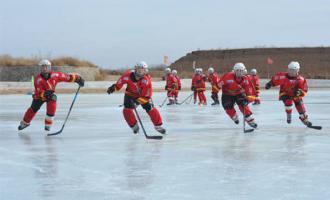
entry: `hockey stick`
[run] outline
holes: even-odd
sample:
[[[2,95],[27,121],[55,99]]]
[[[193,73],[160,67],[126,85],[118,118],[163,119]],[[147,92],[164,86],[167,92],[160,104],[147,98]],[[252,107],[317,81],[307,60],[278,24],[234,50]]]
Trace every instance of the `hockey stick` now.
[[[192,97],[193,93],[192,94],[185,98],[181,103],[176,103],[179,105],[181,105],[185,102],[190,98]]]
[[[193,99],[193,95],[192,95],[189,100],[189,101],[185,103],[190,104],[192,99]],[[194,95],[194,92],[193,93]]]
[[[161,107],[164,105],[168,98],[168,96],[166,96],[166,97],[162,103],[162,104],[158,106]]]
[[[243,132],[246,133],[252,132],[255,130],[253,128],[249,129],[246,129],[245,113],[245,106],[243,106]]]
[[[164,137],[162,136],[151,136],[147,135],[141,120],[139,115],[136,109],[136,105],[134,108],[134,110],[140,124],[144,134],[147,139],[155,139],[160,140]]]
[[[322,128],[322,126],[318,126],[310,125],[306,127],[314,129],[318,130],[321,130]]]
[[[64,122],[61,129],[57,132],[53,133],[47,134],[47,136],[51,136],[60,134],[63,130],[70,114],[76,99],[78,94],[80,90],[80,86],[79,86],[75,94],[74,98],[70,107],[68,113]]]

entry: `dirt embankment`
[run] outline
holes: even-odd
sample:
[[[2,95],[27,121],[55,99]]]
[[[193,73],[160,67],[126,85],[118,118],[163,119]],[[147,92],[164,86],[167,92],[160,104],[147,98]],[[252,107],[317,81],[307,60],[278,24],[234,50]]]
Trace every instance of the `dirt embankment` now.
[[[0,66],[0,81],[13,81],[18,82],[31,81],[31,76],[35,76],[39,73],[40,73],[41,68],[37,66],[33,67],[29,66]],[[54,71],[58,71],[66,73],[76,73],[81,75],[85,80],[90,81],[94,81],[99,79],[97,78],[101,76],[99,68],[85,67],[59,66],[55,66],[51,68]]]
[[[256,68],[261,76],[261,77],[266,78],[276,72],[286,70],[286,67],[291,60],[299,61],[301,65],[301,72],[306,78],[323,79],[330,79],[330,47],[315,47],[311,48],[259,48],[243,49],[221,50],[208,50],[194,51],[182,57],[173,63],[171,67],[176,69],[182,73],[188,73],[192,74],[192,65],[193,61],[196,61],[196,67],[202,67],[206,71],[211,65],[217,71],[221,73],[226,72],[231,70],[233,65],[237,62],[242,62],[247,66],[248,70]],[[268,64],[267,59],[269,58],[273,60],[273,64]]]

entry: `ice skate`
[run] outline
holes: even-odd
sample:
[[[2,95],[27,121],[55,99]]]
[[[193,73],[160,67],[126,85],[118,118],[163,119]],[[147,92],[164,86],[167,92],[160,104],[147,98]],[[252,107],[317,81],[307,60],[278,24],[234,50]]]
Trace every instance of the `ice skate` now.
[[[137,122],[133,127],[131,127],[133,131],[134,134],[137,134],[139,131],[139,127]]]
[[[46,124],[44,128],[46,132],[47,131],[51,131],[50,130],[51,127],[47,125]]]
[[[257,128],[257,123],[253,122],[255,121],[251,121],[246,123],[253,128]]]
[[[29,126],[30,124],[23,121],[21,121],[19,127],[18,125],[18,130],[22,130]]]
[[[161,126],[154,126],[157,131],[162,134],[165,134],[166,133],[166,129],[165,129]]]
[[[287,113],[287,123],[290,124],[292,120],[292,114],[290,113],[291,114]]]
[[[299,117],[303,124],[309,127],[313,125],[312,124],[308,119],[308,116],[304,114],[301,114],[300,117]]]
[[[239,120],[237,115],[236,114],[233,118],[232,116],[232,120],[233,120],[235,124],[239,124]]]

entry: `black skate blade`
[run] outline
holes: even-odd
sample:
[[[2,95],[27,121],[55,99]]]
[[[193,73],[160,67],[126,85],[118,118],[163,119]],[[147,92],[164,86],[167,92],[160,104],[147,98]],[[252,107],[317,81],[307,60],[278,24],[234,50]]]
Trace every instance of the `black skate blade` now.
[[[150,139],[160,140],[163,139],[163,136],[148,136],[145,138]]]
[[[245,133],[253,132],[255,130],[253,129],[245,129],[244,132]]]
[[[60,134],[62,131],[57,131],[59,132],[51,133],[47,134],[47,136],[52,136]]]

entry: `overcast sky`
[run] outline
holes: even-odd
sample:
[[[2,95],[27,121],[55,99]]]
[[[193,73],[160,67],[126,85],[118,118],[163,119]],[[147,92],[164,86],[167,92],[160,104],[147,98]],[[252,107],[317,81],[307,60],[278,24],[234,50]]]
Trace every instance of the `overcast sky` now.
[[[161,64],[164,55],[169,56],[170,63],[190,52],[198,49],[239,48],[247,48],[259,46],[293,47],[310,46],[330,46],[330,0],[305,1],[301,0],[229,0],[225,1],[219,0],[166,0],[161,1],[153,0],[43,0],[0,0],[0,54],[9,54],[13,56],[44,56],[53,58],[59,56],[72,56],[91,61],[105,68],[118,68],[131,66],[138,61],[143,60],[150,64]]]

